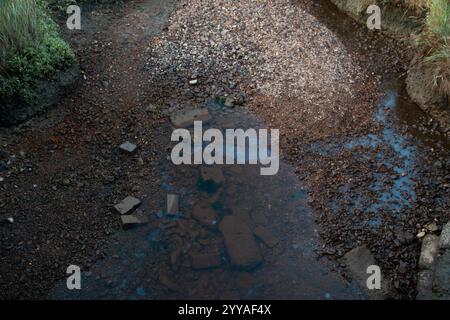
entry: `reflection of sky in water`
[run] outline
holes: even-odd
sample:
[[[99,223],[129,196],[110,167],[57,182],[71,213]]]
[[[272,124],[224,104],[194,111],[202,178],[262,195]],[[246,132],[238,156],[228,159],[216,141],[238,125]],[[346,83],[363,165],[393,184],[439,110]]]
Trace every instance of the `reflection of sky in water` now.
[[[328,143],[318,142],[311,144],[310,149],[314,152],[323,156],[332,156],[340,151],[345,149],[353,151],[356,155],[358,147],[365,147],[365,153],[370,153],[375,160],[382,162],[384,166],[393,171],[396,175],[392,177],[392,173],[371,173],[374,181],[368,188],[377,196],[377,201],[370,201],[370,206],[364,205],[362,190],[350,190],[349,185],[343,186],[339,189],[341,193],[341,199],[350,204],[348,210],[358,209],[374,213],[380,210],[390,210],[397,213],[401,210],[407,208],[411,208],[416,199],[416,194],[414,190],[415,183],[411,178],[414,174],[415,149],[407,145],[405,138],[395,132],[391,124],[386,118],[385,109],[391,110],[396,107],[398,96],[397,92],[388,92],[380,105],[375,112],[375,119],[385,126],[380,135],[370,134],[366,136],[357,138],[349,142],[343,144],[334,142]],[[329,204],[330,208],[335,212],[340,209],[339,202],[335,200]],[[371,226],[376,227],[381,225],[381,218],[377,217],[370,221]],[[386,152],[389,149],[395,153],[395,157],[388,156]],[[384,187],[388,181],[391,187]],[[358,154],[363,158],[367,154]]]

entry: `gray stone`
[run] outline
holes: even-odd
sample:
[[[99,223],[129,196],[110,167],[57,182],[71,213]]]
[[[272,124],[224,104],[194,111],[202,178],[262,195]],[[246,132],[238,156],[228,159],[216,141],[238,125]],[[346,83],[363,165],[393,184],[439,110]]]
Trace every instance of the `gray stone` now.
[[[133,153],[137,150],[137,146],[134,144],[130,142],[125,142],[119,146],[119,149],[123,152],[129,154],[135,154]]]
[[[167,214],[170,215],[177,215],[179,212],[179,196],[174,194],[168,194],[167,197]]]
[[[438,226],[437,226],[436,222],[432,222],[432,223],[427,224],[425,228],[429,231],[432,232],[436,232],[438,230]]]
[[[188,109],[173,112],[171,115],[171,121],[173,126],[179,128],[186,128],[192,126],[194,123],[194,121],[201,121],[205,122],[210,121],[211,117],[207,108],[202,108],[198,109],[194,109],[186,110]]]
[[[226,248],[231,260],[233,266],[246,269],[255,267],[260,264],[263,260],[260,250],[251,230],[243,221],[229,214],[228,216],[224,217],[219,227],[224,237]]]
[[[139,216],[135,215],[122,215],[121,218],[122,225],[124,229],[127,229],[137,225],[140,225],[147,224],[149,220],[144,217]]]
[[[122,215],[130,214],[141,204],[140,200],[131,196],[129,196],[124,199],[118,204],[114,206],[115,210]]]
[[[254,229],[254,233],[258,239],[259,239],[266,245],[270,248],[272,248],[277,245],[279,241],[278,238],[277,238],[265,228],[261,226],[259,226]]]
[[[225,101],[224,105],[229,108],[234,108],[235,106],[235,100],[233,96],[228,96],[225,100]]]
[[[391,289],[391,284],[390,279],[386,278],[382,273],[381,278],[381,290],[369,290],[367,287],[367,281],[369,276],[370,276],[367,272],[369,266],[377,265],[376,261],[374,257],[370,251],[365,245],[361,245],[348,252],[344,256],[344,261],[353,278],[357,281],[360,287],[366,292],[370,299],[375,300],[380,300],[385,299],[389,297],[389,293]]]
[[[445,250],[443,254],[439,257],[437,262],[434,276],[433,289],[433,298],[436,299],[450,300],[450,250]]]
[[[450,222],[448,222],[444,227],[441,234],[440,239],[440,248],[443,249],[450,249]]]
[[[422,247],[419,260],[419,269],[427,269],[431,270],[434,267],[439,249],[439,239],[436,235],[428,234],[423,238]]]
[[[433,274],[434,273],[430,270],[423,270],[418,274],[417,289],[418,293],[416,299],[419,300],[428,300],[432,299]]]

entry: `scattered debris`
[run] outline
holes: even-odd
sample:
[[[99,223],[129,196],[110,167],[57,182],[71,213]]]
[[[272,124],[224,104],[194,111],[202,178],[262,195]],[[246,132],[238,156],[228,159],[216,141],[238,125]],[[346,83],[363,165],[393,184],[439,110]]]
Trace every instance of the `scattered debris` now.
[[[119,146],[119,149],[123,152],[127,154],[134,154],[137,149],[137,147],[136,145],[132,143],[127,141]]]
[[[229,215],[224,217],[219,227],[220,230],[224,236],[226,248],[231,260],[232,265],[241,268],[253,268],[259,265],[263,260],[261,253],[251,230],[244,222],[232,215]]]
[[[131,196],[129,196],[124,199],[118,204],[114,206],[115,210],[122,215],[125,215],[130,214],[141,204],[140,200]]]

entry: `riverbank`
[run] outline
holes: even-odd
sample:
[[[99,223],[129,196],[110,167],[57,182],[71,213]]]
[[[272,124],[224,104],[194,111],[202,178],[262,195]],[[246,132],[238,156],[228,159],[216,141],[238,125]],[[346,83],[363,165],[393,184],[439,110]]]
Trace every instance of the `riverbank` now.
[[[406,88],[411,99],[416,103],[436,121],[440,124],[441,130],[450,136],[450,57],[447,39],[449,35],[449,26],[450,6],[444,1],[400,1],[377,3],[381,8],[381,32],[395,38],[406,47],[415,52],[411,57],[407,69]],[[368,16],[365,9],[374,2],[372,1],[338,0],[330,0],[336,7],[365,26]]]

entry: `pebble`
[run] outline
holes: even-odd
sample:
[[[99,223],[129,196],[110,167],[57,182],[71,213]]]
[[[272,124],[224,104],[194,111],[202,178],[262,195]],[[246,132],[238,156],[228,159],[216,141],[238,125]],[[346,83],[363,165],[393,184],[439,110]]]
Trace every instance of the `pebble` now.
[[[122,144],[119,147],[121,151],[127,154],[134,154],[137,149],[137,146],[134,144],[130,142],[126,142]]]
[[[130,196],[129,196],[124,199],[118,204],[114,206],[115,210],[122,215],[126,215],[131,213],[141,204],[140,200],[134,197]]]

